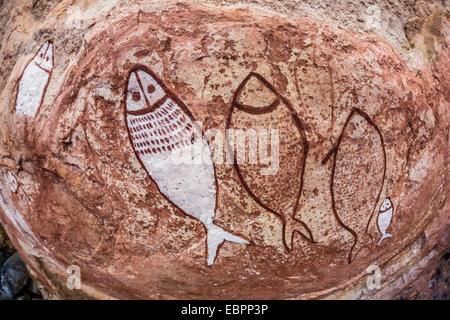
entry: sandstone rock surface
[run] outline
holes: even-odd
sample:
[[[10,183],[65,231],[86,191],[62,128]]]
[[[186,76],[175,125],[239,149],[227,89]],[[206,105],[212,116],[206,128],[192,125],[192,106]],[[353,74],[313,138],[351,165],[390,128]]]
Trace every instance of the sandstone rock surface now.
[[[345,11],[339,1],[320,2],[336,14],[307,2],[262,0],[258,1],[106,1],[39,1],[40,8],[25,1],[5,2],[0,7],[0,19],[6,21],[2,31],[0,91],[0,221],[33,274],[58,298],[82,297],[108,299],[227,298],[303,299],[318,298],[391,298],[400,293],[436,262],[449,245],[448,158],[450,29],[448,10],[439,2],[399,3],[396,11],[382,0],[380,12],[397,19],[384,19],[390,26],[361,27],[368,18],[366,1],[355,1]],[[279,144],[271,163],[230,164],[224,137],[227,129],[276,132]],[[182,167],[174,165],[163,156],[195,141],[175,140],[179,128],[190,132],[199,127],[205,132],[216,132],[215,140],[204,138],[212,164]],[[70,265],[81,269],[81,290],[70,290],[66,285]],[[381,288],[367,288],[368,270],[373,265],[381,269]]]

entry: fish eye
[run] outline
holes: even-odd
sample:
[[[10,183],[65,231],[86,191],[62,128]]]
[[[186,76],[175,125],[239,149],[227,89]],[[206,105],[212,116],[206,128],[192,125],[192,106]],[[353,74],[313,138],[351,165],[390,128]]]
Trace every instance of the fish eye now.
[[[40,57],[41,58],[43,58],[43,54],[41,52]]]
[[[48,62],[49,61],[49,57],[46,57],[46,61]]]
[[[150,94],[154,92],[155,90],[155,86],[151,84],[147,87],[147,90],[149,94]]]
[[[140,93],[138,91],[134,91],[132,94],[132,97],[133,101],[137,102],[140,101]]]

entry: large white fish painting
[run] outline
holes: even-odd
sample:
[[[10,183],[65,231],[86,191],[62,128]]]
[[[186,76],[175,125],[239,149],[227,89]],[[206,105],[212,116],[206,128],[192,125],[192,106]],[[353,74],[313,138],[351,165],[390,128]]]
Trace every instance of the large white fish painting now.
[[[35,117],[36,114],[43,101],[51,76],[53,68],[53,43],[47,40],[41,47],[39,51],[28,64],[23,73],[19,81],[16,102],[16,113],[30,117]]]
[[[389,233],[387,233],[387,230],[390,225],[393,214],[393,209],[394,211],[393,205],[389,197],[387,197],[383,202],[380,208],[378,216],[378,226],[379,230],[382,234],[382,236],[379,241],[377,245],[378,247],[384,239],[388,238],[392,238],[392,235]]]
[[[241,244],[248,244],[248,241],[236,236],[214,224],[214,219],[217,201],[217,182],[209,146],[201,134],[201,130],[194,123],[193,117],[182,101],[165,86],[152,71],[142,66],[137,66],[130,71],[127,82],[127,89],[125,95],[125,117],[129,135],[134,151],[140,162],[165,198],[186,214],[195,218],[204,224],[207,232],[206,244],[207,250],[207,263],[210,267],[215,261],[219,245],[226,240]],[[191,155],[193,150],[200,150],[201,161],[183,161],[186,155]],[[193,139],[194,135],[200,138]]]

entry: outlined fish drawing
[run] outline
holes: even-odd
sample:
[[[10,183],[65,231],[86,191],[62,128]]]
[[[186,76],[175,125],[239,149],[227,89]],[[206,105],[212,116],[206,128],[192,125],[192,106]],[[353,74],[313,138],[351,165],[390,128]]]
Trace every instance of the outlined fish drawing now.
[[[47,88],[52,74],[54,63],[54,49],[51,41],[48,41],[43,44],[38,52],[28,64],[19,80],[16,101],[16,113],[30,117],[35,117],[44,99]]]
[[[382,191],[386,173],[386,155],[382,133],[378,127],[371,119],[369,115],[358,108],[353,108],[346,121],[339,137],[336,145],[328,154],[322,162],[324,165],[332,156],[332,176],[330,186],[333,213],[341,226],[352,234],[354,241],[348,255],[348,264],[354,260],[363,247],[371,249],[373,240],[368,230],[370,222],[373,216]],[[371,157],[367,155],[376,155]]]
[[[180,99],[150,70],[143,66],[136,66],[130,70],[126,85],[124,112],[129,136],[135,153],[139,161],[151,179],[155,182],[160,193],[171,203],[186,214],[202,222],[206,229],[207,265],[211,266],[214,262],[220,245],[225,241],[235,242],[241,244],[249,244],[247,240],[230,233],[215,224],[214,219],[217,203],[217,178],[209,147],[191,113]],[[194,149],[198,153],[196,161],[186,161],[186,155],[191,155]]]
[[[378,247],[384,239],[388,238],[392,238],[391,234],[387,233],[387,229],[389,228],[392,218],[394,209],[391,199],[388,196],[383,202],[381,206],[379,211],[377,220],[378,224],[378,228],[382,236],[379,241],[377,245]]]
[[[279,165],[278,171],[268,174],[263,174],[261,170],[263,164],[239,163],[239,151],[237,147],[233,152],[233,164],[240,181],[250,196],[263,208],[280,218],[282,223],[282,242],[288,252],[292,251],[294,236],[297,231],[307,242],[314,242],[313,236],[307,225],[295,216],[298,208],[303,186],[303,179],[309,147],[305,132],[304,125],[297,115],[290,102],[280,94],[274,88],[264,77],[257,73],[251,72],[238,87],[233,98],[232,107],[228,116],[226,126],[227,130],[234,129],[245,130],[250,129],[278,130],[279,134],[278,152],[277,156]],[[230,141],[228,139],[228,148],[231,149]]]

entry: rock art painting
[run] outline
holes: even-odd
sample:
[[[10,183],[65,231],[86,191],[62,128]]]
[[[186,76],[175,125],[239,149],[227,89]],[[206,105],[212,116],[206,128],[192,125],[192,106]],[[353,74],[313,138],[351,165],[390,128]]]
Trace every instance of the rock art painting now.
[[[23,185],[19,182],[18,178],[9,170],[6,170],[6,184],[9,188],[10,191],[14,194],[18,195],[20,189],[20,192],[30,204],[32,201],[27,193],[24,189]]]
[[[104,6],[101,1],[63,1],[44,14],[50,19],[37,19],[26,5],[1,7],[12,15],[6,24],[0,59],[5,60],[0,78],[0,220],[20,253],[58,296],[73,298],[154,299],[271,299],[384,298],[405,284],[402,279],[423,271],[424,264],[431,265],[444,248],[448,226],[448,141],[447,82],[448,58],[448,21],[444,17],[433,35],[434,57],[422,61],[421,44],[411,40],[406,51],[402,34],[398,43],[391,38],[382,39],[379,33],[360,32],[359,24],[326,24],[328,10],[291,13],[294,1],[260,1],[264,6],[240,0],[233,7],[210,0],[146,1],[133,0],[124,5]],[[382,289],[370,290],[366,285],[368,265],[378,264],[383,276]],[[79,265],[82,276],[82,290],[69,290],[66,286],[67,266]],[[406,30],[399,21],[410,21],[410,16],[402,16],[390,30]],[[423,234],[427,235],[427,246],[423,245]]]
[[[54,64],[54,50],[52,41],[48,41],[43,44],[38,52],[27,65],[18,83],[18,86],[16,102],[16,113],[22,115],[33,118],[35,116],[43,102],[52,73]]]
[[[19,211],[14,203],[13,199],[8,192],[8,188],[13,194],[13,196],[16,195],[19,189],[20,185],[15,175],[11,171],[7,170],[2,170],[6,178],[6,186],[0,180],[0,207],[6,215],[8,219],[14,226],[17,231],[27,236],[25,239],[31,244],[33,243],[33,247],[40,242],[38,238],[33,231],[23,216]],[[24,193],[28,200],[29,200],[28,196]]]
[[[388,196],[383,202],[380,208],[377,219],[378,229],[382,235],[382,236],[377,244],[378,247],[384,239],[388,238],[392,238],[392,234],[386,232],[389,227],[392,219],[394,208],[390,198]]]
[[[265,175],[261,173],[261,163],[253,164],[248,162],[242,164],[237,161],[239,150],[235,150],[233,163],[240,181],[251,196],[260,206],[279,217],[283,225],[282,237],[285,248],[290,252],[293,248],[294,233],[300,234],[307,242],[314,242],[313,234],[305,223],[295,217],[302,192],[303,184],[303,175],[309,147],[306,137],[303,123],[296,114],[291,104],[285,97],[278,93],[272,85],[259,74],[251,72],[243,81],[237,89],[234,96],[231,110],[227,122],[227,129],[238,129],[259,128],[279,130],[279,168],[276,173]]]
[[[326,163],[332,156],[332,177],[330,186],[333,212],[340,225],[352,234],[354,242],[348,255],[348,264],[353,261],[363,248],[371,249],[373,240],[368,231],[369,225],[380,197],[386,173],[386,155],[384,147],[383,137],[380,130],[367,113],[357,108],[353,108],[345,123],[336,145],[322,162]]]
[[[135,153],[141,164],[160,191],[169,201],[184,213],[199,220],[206,229],[207,265],[213,265],[219,247],[225,240],[241,244],[248,244],[248,241],[229,232],[214,224],[214,219],[217,202],[217,181],[209,147],[200,130],[194,123],[194,118],[183,102],[164,85],[152,71],[141,65],[131,70],[128,77],[125,96],[125,117],[130,139]]]
[[[7,184],[8,184],[10,189],[13,193],[17,193],[19,186],[19,184],[16,177],[12,174],[12,172],[8,170],[6,176],[7,174]]]

